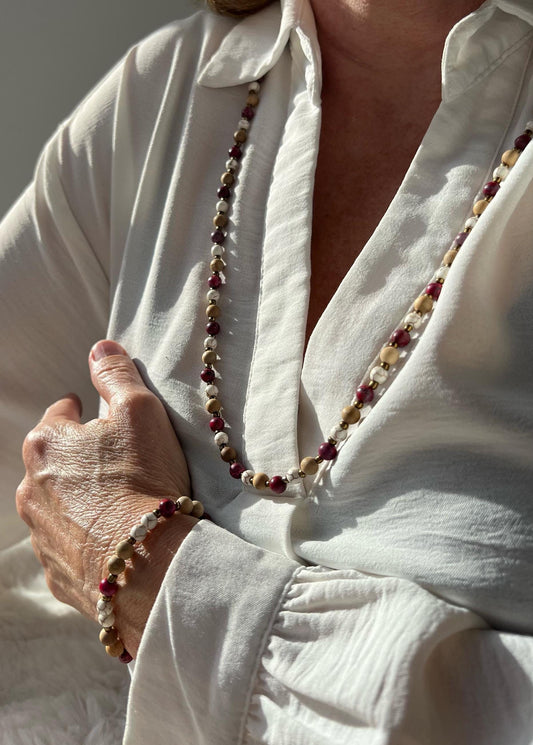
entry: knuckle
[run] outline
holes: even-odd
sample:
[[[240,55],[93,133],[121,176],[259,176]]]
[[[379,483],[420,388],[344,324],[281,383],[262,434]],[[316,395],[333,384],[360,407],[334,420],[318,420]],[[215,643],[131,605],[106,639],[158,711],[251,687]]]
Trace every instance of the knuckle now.
[[[158,399],[152,392],[147,389],[140,388],[129,392],[122,398],[120,404],[125,414],[132,418],[142,417],[145,415],[153,414],[159,403]]]
[[[48,426],[40,426],[30,431],[25,437],[22,450],[23,458],[25,464],[37,462],[45,458],[47,452],[51,441],[52,429]]]

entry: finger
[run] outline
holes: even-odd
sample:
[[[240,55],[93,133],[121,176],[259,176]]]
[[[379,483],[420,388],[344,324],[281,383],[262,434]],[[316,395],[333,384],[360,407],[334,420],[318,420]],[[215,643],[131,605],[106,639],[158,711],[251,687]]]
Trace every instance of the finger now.
[[[103,340],[94,345],[89,356],[89,363],[92,383],[100,395],[104,399],[111,409],[126,398],[141,389],[146,391],[147,389],[136,366],[122,346],[112,340]]]
[[[43,424],[51,424],[68,421],[78,423],[80,422],[82,411],[82,403],[79,397],[74,393],[69,393],[49,406],[46,410],[41,420]]]

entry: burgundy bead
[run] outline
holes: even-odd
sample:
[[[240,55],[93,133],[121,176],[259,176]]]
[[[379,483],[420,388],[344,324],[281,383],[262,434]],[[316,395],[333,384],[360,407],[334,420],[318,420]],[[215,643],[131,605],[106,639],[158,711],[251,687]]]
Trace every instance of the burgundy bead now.
[[[250,106],[246,106],[241,112],[241,116],[246,119],[250,120],[255,116],[255,112],[254,108]]]
[[[357,400],[362,403],[368,403],[372,401],[374,397],[374,390],[370,386],[366,385],[362,385],[357,388],[356,393]]]
[[[455,237],[454,242],[456,246],[462,246],[469,234],[469,233],[465,231],[460,233]]]
[[[213,289],[216,289],[220,287],[222,283],[220,276],[214,274],[209,277],[208,282],[208,286]]]
[[[221,417],[214,417],[210,420],[209,425],[212,431],[216,432],[220,431],[224,429],[225,422],[224,421]]]
[[[531,140],[531,135],[524,133],[515,139],[514,144],[515,148],[521,151],[524,150]]]
[[[433,282],[428,285],[424,290],[424,294],[428,295],[434,299],[434,301],[438,299],[442,290],[442,284],[437,282]]]
[[[211,235],[211,239],[213,243],[218,244],[223,244],[224,241],[226,237],[226,234],[221,230],[219,229],[214,231]]]
[[[122,663],[127,664],[132,661],[133,658],[127,650],[124,650],[121,655],[120,654],[118,659],[122,662]]]
[[[337,448],[332,444],[328,442],[324,442],[319,446],[318,450],[318,454],[322,459],[327,460],[333,460],[337,455]]]
[[[234,159],[239,160],[242,156],[242,152],[241,148],[237,145],[232,146],[228,151],[229,156]]]
[[[274,493],[278,494],[282,494],[286,489],[287,484],[283,480],[281,476],[277,475],[270,478],[269,481],[269,487]]]
[[[389,341],[392,343],[396,343],[399,347],[403,347],[408,345],[411,339],[410,334],[407,330],[403,329],[396,329],[391,335]]]
[[[217,194],[220,199],[226,199],[230,198],[231,194],[231,190],[229,186],[225,185],[223,185],[218,189]]]
[[[246,470],[245,466],[240,463],[236,462],[230,464],[230,469],[229,467],[230,474],[233,478],[238,479],[240,478],[242,473]]]
[[[489,197],[494,197],[498,191],[500,187],[499,183],[495,181],[491,181],[486,183],[483,188],[483,192],[484,196]]]
[[[158,507],[163,517],[168,518],[174,514],[176,510],[176,506],[174,502],[170,499],[162,499],[159,504]]]
[[[106,597],[113,597],[118,590],[118,586],[115,582],[111,583],[107,579],[103,579],[99,584],[99,589],[100,593]]]
[[[215,371],[210,368],[205,368],[201,371],[200,376],[203,382],[210,383],[214,382],[215,376]]]
[[[216,336],[220,331],[220,326],[218,322],[214,321],[211,321],[206,324],[206,331],[209,335]]]

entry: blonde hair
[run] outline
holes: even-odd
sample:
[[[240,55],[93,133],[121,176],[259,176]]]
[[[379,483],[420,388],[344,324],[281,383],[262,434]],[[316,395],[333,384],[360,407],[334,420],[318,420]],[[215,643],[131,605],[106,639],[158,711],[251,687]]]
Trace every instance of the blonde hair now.
[[[224,15],[236,17],[248,15],[260,10],[273,2],[275,0],[207,0],[208,6],[217,13]]]

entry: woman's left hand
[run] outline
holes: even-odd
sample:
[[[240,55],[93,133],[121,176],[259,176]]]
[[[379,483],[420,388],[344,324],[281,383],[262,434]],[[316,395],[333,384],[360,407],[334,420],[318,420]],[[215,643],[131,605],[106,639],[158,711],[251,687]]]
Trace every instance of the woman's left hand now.
[[[109,407],[109,416],[80,424],[81,402],[75,394],[70,394],[52,404],[24,441],[23,452],[26,474],[17,491],[17,510],[30,528],[33,548],[44,569],[48,585],[56,598],[71,605],[88,617],[95,619],[99,582],[106,574],[106,564],[118,542],[125,539],[143,514],[156,508],[161,498],[189,495],[189,476],[181,447],[162,403],[145,385],[135,365],[124,350],[114,342],[104,341],[94,346],[88,358],[92,382]],[[121,638],[131,654],[135,655],[148,616],[168,566],[181,543],[198,520],[189,516],[178,515],[158,526],[154,537],[150,533],[141,546],[137,544],[133,571],[126,570],[126,583],[115,597],[115,616]]]

